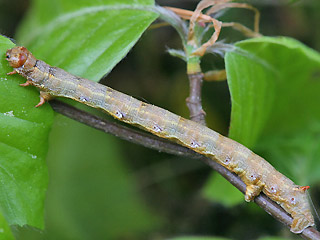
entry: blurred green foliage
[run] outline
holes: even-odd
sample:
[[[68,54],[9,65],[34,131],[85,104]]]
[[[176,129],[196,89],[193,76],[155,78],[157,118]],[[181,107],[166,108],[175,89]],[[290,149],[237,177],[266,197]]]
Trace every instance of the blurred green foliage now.
[[[8,224],[6,219],[5,218],[2,214],[1,212],[0,215],[0,239],[3,240],[13,240],[14,238],[14,237],[11,231],[9,224]]]
[[[259,238],[259,240],[288,240],[288,238],[274,237],[261,237],[263,238]]]
[[[203,189],[203,193],[204,197],[211,200],[212,201],[218,202],[222,204],[227,207],[232,207],[240,203],[243,203],[244,197],[242,193],[231,185],[228,181],[221,176],[222,175],[213,174],[208,180],[206,184]]]
[[[188,237],[183,237],[171,238],[168,240],[227,240],[227,238],[211,237],[198,237],[186,236]]]

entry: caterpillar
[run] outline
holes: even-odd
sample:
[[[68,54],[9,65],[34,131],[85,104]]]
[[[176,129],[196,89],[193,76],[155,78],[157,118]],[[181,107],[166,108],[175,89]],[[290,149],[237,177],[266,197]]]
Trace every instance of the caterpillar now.
[[[244,146],[204,126],[158,107],[141,101],[103,85],[71,74],[59,68],[51,66],[42,61],[37,59],[24,47],[15,47],[6,51],[6,59],[14,70],[6,74],[19,74],[27,79],[26,83],[20,85],[25,86],[32,85],[40,89],[40,101],[35,107],[43,105],[47,101],[55,97],[66,97],[103,111],[111,115],[118,120],[137,126],[157,136],[174,141],[192,150],[210,158],[238,175],[246,185],[245,200],[251,201],[262,192],[282,207],[293,219],[290,230],[294,233],[300,233],[306,228],[314,225],[314,220],[308,200],[307,192],[308,186],[299,186],[276,170],[271,164]]]

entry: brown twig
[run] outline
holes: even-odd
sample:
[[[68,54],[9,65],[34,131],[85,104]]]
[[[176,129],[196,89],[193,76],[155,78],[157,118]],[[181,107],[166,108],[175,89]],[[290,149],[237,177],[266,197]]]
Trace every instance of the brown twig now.
[[[49,102],[52,107],[55,111],[76,121],[80,122],[104,132],[109,133],[124,140],[141,145],[145,147],[153,149],[159,151],[177,155],[182,156],[192,157],[194,153],[193,151],[189,149],[174,143],[171,143],[164,139],[162,139],[151,134],[133,129],[123,125],[113,122],[109,120],[103,119],[78,109],[60,101],[56,100],[53,100]]]
[[[122,139],[148,147],[159,151],[177,155],[189,157],[201,160],[218,172],[232,184],[242,192],[245,193],[246,186],[239,177],[222,166],[210,159],[179,145],[149,134],[129,128],[127,127],[93,115],[56,100],[49,102],[55,111],[77,121],[97,129],[116,136]],[[265,195],[262,193],[253,201],[273,217],[287,226],[290,227],[292,219],[280,206],[271,200]],[[320,234],[314,227],[308,227],[299,235],[305,239],[320,239]]]
[[[202,89],[203,75],[200,71],[199,73],[192,74],[188,74],[190,89],[189,97],[186,99],[186,103],[189,109],[190,115],[190,119],[203,125],[206,125],[205,118],[206,113],[205,112],[202,107],[201,90]]]

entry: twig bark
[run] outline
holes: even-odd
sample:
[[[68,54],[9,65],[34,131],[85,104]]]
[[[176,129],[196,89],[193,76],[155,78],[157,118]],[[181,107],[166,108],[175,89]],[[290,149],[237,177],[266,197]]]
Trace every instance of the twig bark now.
[[[205,116],[206,114],[202,107],[201,91],[202,87],[203,77],[203,73],[199,72],[200,73],[188,74],[188,75],[190,87],[190,91],[189,96],[186,100],[186,103],[189,109],[190,115],[190,119],[203,125],[206,125]]]
[[[102,131],[109,133],[122,139],[148,147],[159,151],[177,155],[189,157],[202,160],[205,163],[218,172],[232,184],[242,192],[245,193],[246,186],[239,177],[222,166],[210,159],[179,145],[149,134],[133,129],[127,127],[93,115],[56,100],[49,102],[55,111],[77,121]],[[265,195],[262,192],[254,201],[263,209],[273,217],[287,226],[290,227],[292,219],[280,206],[271,200]],[[320,234],[314,227],[309,227],[299,234],[303,239],[320,239]]]

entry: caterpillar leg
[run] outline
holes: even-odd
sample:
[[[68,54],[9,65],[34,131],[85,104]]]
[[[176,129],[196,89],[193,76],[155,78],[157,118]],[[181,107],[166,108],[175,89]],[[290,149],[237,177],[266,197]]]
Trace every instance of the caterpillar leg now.
[[[25,87],[33,84],[32,83],[32,82],[28,80],[24,83],[19,85]]]
[[[313,219],[309,219],[306,215],[300,214],[298,215],[293,216],[293,222],[292,222],[290,231],[296,234],[300,233],[306,228],[314,225],[314,223]]]
[[[258,185],[247,185],[245,196],[245,201],[249,202],[253,200],[255,197],[259,195],[262,190],[263,187]]]
[[[39,103],[34,107],[37,107],[42,106],[45,102],[50,100],[54,98],[53,97],[50,93],[46,92],[40,91],[40,99]]]
[[[14,71],[7,73],[7,75],[12,75],[18,73],[15,69]]]

